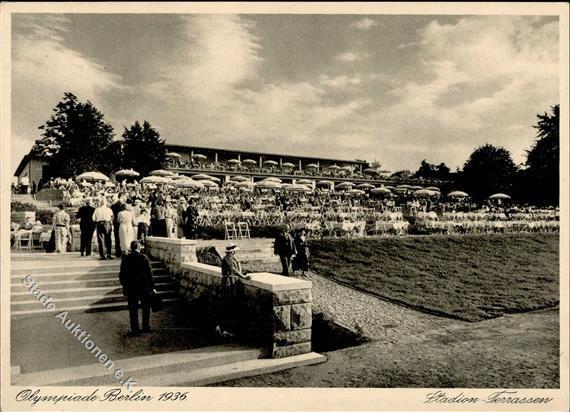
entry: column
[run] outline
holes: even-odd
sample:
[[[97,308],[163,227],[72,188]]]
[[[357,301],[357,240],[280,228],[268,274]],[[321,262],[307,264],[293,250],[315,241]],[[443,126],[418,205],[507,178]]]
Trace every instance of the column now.
[[[302,162],[303,161],[299,160],[299,171],[302,171]]]

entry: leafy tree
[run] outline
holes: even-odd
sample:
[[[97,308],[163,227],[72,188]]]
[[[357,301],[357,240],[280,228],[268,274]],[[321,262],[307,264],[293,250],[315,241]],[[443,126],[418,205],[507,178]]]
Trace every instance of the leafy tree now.
[[[124,162],[122,144],[123,143],[114,139],[105,149],[103,155],[103,160],[100,165],[99,170],[103,173],[110,175],[118,170],[123,168]]]
[[[375,160],[370,163],[369,167],[376,170],[380,170],[382,167],[382,163],[375,159]]]
[[[66,178],[75,176],[86,171],[99,170],[105,159],[105,150],[113,138],[113,127],[104,121],[103,114],[96,109],[90,101],[84,103],[80,102],[76,96],[68,91],[54,109],[55,114],[39,129],[43,130],[42,139],[34,144],[33,152],[40,153],[45,157],[51,159],[48,171],[49,175],[53,177],[58,176]]]
[[[525,178],[522,183],[524,187],[527,199],[540,203],[558,204],[559,198],[559,162],[560,154],[559,143],[560,139],[559,134],[559,114],[560,108],[558,104],[551,108],[552,114],[537,115],[538,121],[537,125],[533,126],[537,131],[537,139],[532,147],[527,153],[527,159],[526,164],[527,168],[524,172]]]
[[[401,171],[397,171],[392,174],[391,177],[395,179],[407,179],[411,177],[412,175],[411,171],[407,170],[399,170]]]
[[[461,175],[461,182],[466,191],[470,193],[474,198],[481,199],[485,198],[494,193],[501,192],[511,193],[513,185],[513,180],[517,171],[517,167],[513,161],[510,152],[501,147],[497,147],[487,144],[476,149],[470,156],[463,168]]]
[[[434,179],[445,180],[449,178],[450,173],[450,169],[443,162],[439,165],[431,164],[424,159],[421,163],[420,168],[415,172],[414,177],[421,177],[427,179]]]
[[[149,122],[144,121],[142,125],[137,121],[130,128],[126,128],[122,136],[124,139],[124,145],[123,152],[124,166],[132,168],[143,175],[147,175],[152,170],[163,168],[166,162],[166,150],[165,141],[161,139],[159,133],[151,126]]]

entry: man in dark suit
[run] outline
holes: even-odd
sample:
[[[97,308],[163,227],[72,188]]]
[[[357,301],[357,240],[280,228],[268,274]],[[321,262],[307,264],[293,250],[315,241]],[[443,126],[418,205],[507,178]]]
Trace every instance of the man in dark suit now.
[[[114,218],[113,222],[113,226],[115,245],[115,253],[116,257],[121,257],[121,248],[119,234],[119,224],[117,220],[119,212],[122,211],[122,206],[126,204],[126,193],[122,192],[118,195],[118,200],[114,203],[110,207],[113,213]],[[124,245],[125,247],[128,245]]]
[[[80,220],[79,221],[81,235],[80,236],[80,248],[81,256],[91,256],[93,234],[95,229],[95,224],[93,220],[93,214],[95,210],[92,206],[92,200],[88,198],[86,201],[84,206],[80,207],[75,217]]]
[[[291,258],[295,253],[294,240],[289,231],[289,226],[284,226],[281,232],[277,236],[274,243],[274,254],[279,256],[281,261],[282,269],[282,275],[289,276],[289,270],[291,263]]]
[[[151,299],[154,289],[154,283],[150,260],[144,254],[140,253],[141,245],[136,239],[130,244],[131,253],[123,256],[119,275],[121,284],[123,287],[123,294],[127,296],[131,330],[128,336],[136,336],[140,334],[138,318],[138,305],[140,301],[142,311],[142,333],[150,332],[150,319]]]

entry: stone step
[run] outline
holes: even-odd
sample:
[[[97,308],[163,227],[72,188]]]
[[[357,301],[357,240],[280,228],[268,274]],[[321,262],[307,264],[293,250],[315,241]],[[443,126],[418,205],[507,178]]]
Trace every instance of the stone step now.
[[[119,368],[124,372],[124,376],[130,376],[138,382],[140,378],[149,376],[175,373],[190,370],[213,367],[236,362],[257,359],[262,356],[262,351],[258,348],[236,345],[220,345],[200,348],[183,351],[173,352],[115,360],[111,370],[104,367],[101,363],[97,363],[53,370],[42,371],[24,374],[13,374],[12,383],[18,385],[32,385],[36,386],[55,385],[77,386],[76,385],[116,386],[117,382],[113,375],[113,371]]]
[[[57,310],[64,310],[68,307],[76,307],[80,306],[113,303],[122,303],[126,302],[126,297],[121,293],[101,294],[94,294],[85,296],[73,297],[60,297],[56,299],[52,297],[52,301],[55,303]],[[22,311],[38,309],[44,307],[32,295],[26,300],[11,301],[11,311]],[[175,298],[179,296],[174,289],[169,290],[157,291],[159,296],[164,300],[165,299]]]
[[[110,370],[100,363],[24,374],[13,373],[12,378],[12,385],[24,386],[117,386],[117,381],[113,375],[113,371],[120,368],[124,373],[124,377],[132,377],[138,386],[184,386],[189,387],[210,385],[235,379],[275,372],[301,366],[305,366],[325,362],[327,357],[313,352],[279,359],[262,359],[263,350],[233,345],[224,345],[195,349],[187,351],[144,356],[114,361]]]
[[[53,290],[62,290],[68,288],[74,289],[95,287],[112,286],[121,286],[120,281],[117,273],[111,273],[111,274],[89,279],[51,280],[38,282],[39,287],[42,291]],[[159,275],[154,277],[155,283],[165,283],[173,280],[167,275]],[[22,283],[11,284],[11,292],[20,292],[27,289]]]
[[[77,297],[99,294],[106,295],[104,294],[122,293],[122,287],[119,285],[85,287],[49,288],[40,286],[42,293],[47,296],[51,296],[55,300],[56,298]],[[33,296],[28,289],[23,287],[12,292],[11,297],[11,301],[19,301],[26,300],[28,296]],[[177,288],[175,283],[169,279],[168,281],[162,282],[155,282],[155,287],[157,291],[170,290],[176,290]]]
[[[11,271],[11,275],[30,274],[68,273],[79,272],[89,273],[93,272],[115,270],[119,272],[121,259],[115,259],[110,261],[100,261],[96,260],[80,262],[76,261],[48,262],[26,262],[26,264],[12,264]],[[160,261],[155,261],[150,263],[152,268],[164,268],[164,265]]]
[[[104,277],[117,276],[119,275],[119,271],[113,268],[112,270],[104,270],[91,272],[87,273],[83,272],[53,273],[48,273],[34,274],[32,275],[35,281],[42,284],[44,281],[73,280],[83,280],[96,279]],[[19,274],[10,276],[12,285],[21,284],[25,276],[26,275]],[[153,276],[159,276],[168,275],[168,271],[164,268],[153,269]]]
[[[56,310],[60,311],[64,310],[70,312],[92,312],[101,311],[122,310],[126,310],[128,307],[126,301],[124,302],[105,303],[99,304],[85,305],[64,307],[56,306]],[[46,315],[53,316],[54,312],[49,311],[40,306],[40,308],[38,309],[11,311],[11,316],[16,317],[20,316],[33,315],[33,316]],[[177,297],[175,298],[168,298],[163,300],[164,305],[169,305],[181,302],[181,298]]]
[[[140,379],[140,384],[146,386],[179,386],[186,387],[205,386],[241,378],[271,373],[296,367],[312,365],[325,362],[328,359],[323,355],[313,352],[305,354],[275,359],[258,359],[239,362],[223,365],[165,374],[158,374]]]

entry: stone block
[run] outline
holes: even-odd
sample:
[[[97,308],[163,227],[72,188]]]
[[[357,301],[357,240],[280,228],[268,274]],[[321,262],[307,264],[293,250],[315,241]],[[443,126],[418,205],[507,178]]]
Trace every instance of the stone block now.
[[[289,290],[274,292],[273,295],[273,305],[286,305],[300,303],[309,303],[312,301],[311,290],[309,289],[299,289],[295,290]]]
[[[312,325],[312,312],[310,303],[306,303],[302,304],[297,304],[291,305],[290,322],[290,329],[293,330],[310,328]]]
[[[300,330],[284,332],[277,332],[273,334],[273,339],[274,345],[279,346],[284,346],[301,343],[307,342],[311,342],[311,329],[303,329],[305,330]]]
[[[278,332],[281,331],[287,331],[291,329],[290,314],[291,316],[291,306],[277,306],[273,308],[273,319],[274,331]]]
[[[273,345],[272,358],[281,358],[303,354],[311,352],[311,342],[306,342],[302,343],[285,346],[279,346]]]

